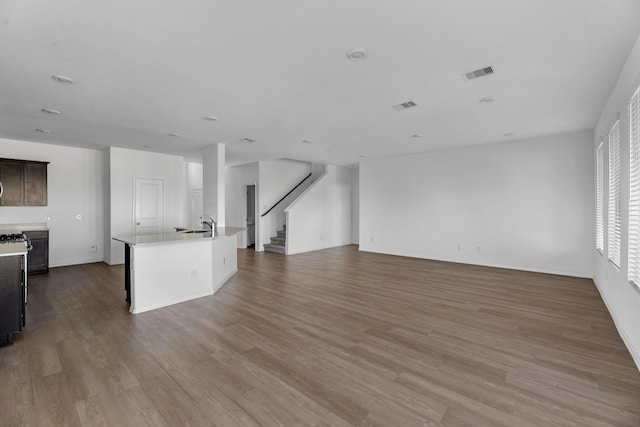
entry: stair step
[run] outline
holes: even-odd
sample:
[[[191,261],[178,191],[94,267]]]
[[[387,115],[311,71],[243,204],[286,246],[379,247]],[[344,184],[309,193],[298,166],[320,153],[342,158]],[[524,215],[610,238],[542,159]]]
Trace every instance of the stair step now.
[[[277,231],[277,236],[279,237],[286,238],[286,231]]]
[[[285,246],[280,245],[268,244],[264,244],[264,250],[268,252],[271,252],[281,254],[285,254],[286,248],[285,250]]]
[[[278,237],[271,237],[271,244],[284,246],[286,242],[286,238]]]

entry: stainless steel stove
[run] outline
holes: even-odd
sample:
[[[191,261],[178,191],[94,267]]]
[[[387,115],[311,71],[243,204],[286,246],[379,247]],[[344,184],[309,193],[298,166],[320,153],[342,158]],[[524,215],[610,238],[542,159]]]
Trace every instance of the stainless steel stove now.
[[[0,243],[26,242],[27,241],[27,237],[22,233],[13,233],[11,234],[0,234]]]

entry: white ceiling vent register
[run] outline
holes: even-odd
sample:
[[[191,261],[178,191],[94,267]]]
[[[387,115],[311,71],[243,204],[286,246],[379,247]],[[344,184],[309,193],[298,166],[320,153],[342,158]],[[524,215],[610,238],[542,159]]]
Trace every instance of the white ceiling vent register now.
[[[391,106],[395,109],[399,111],[405,110],[414,107],[418,106],[417,105],[415,102],[410,100],[399,104],[393,105]]]
[[[466,81],[486,76],[494,73],[494,72],[491,66],[487,66],[489,67],[480,68],[480,69],[465,73],[462,74],[463,79]]]

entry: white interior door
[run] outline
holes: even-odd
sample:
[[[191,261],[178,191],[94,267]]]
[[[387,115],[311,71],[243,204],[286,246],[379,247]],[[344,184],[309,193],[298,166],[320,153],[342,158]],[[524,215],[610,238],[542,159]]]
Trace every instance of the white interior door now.
[[[194,227],[200,226],[202,224],[203,214],[203,189],[193,189],[191,196],[191,226]]]
[[[163,180],[157,179],[139,178],[135,178],[135,185],[134,204],[135,208],[134,219],[134,234],[154,234],[161,233],[163,229],[164,206],[163,201],[164,197]]]

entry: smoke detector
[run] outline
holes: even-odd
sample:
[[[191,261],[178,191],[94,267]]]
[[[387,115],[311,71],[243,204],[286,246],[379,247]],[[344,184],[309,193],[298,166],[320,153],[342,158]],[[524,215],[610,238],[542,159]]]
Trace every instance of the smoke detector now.
[[[347,53],[347,57],[351,60],[355,61],[359,61],[364,59],[368,56],[368,52],[365,49],[361,48],[352,48],[354,49],[350,49]]]
[[[53,80],[59,83],[68,84],[73,84],[74,81],[73,78],[67,76],[54,74],[54,75],[51,76]]]
[[[462,74],[462,78],[466,81],[467,81],[490,75],[494,73],[493,68],[490,66],[486,67],[484,67],[470,72],[464,73]]]

